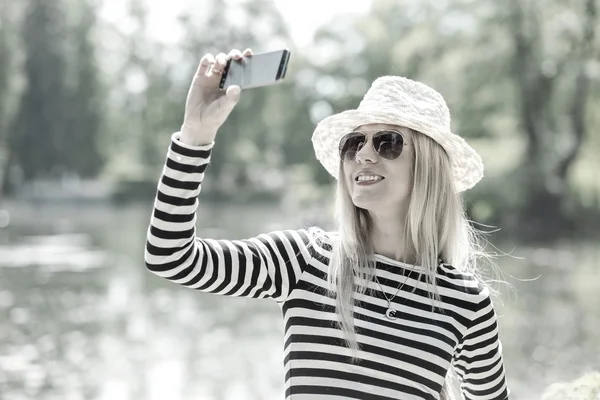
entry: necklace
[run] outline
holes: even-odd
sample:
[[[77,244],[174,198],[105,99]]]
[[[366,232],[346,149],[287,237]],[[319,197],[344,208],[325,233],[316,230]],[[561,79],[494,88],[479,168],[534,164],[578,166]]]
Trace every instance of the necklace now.
[[[385,313],[386,317],[390,320],[394,320],[398,319],[395,316],[396,310],[392,308],[391,303],[392,301],[396,296],[404,284],[405,284],[408,277],[401,283],[397,289],[395,294],[390,298],[388,300],[388,298],[384,290],[377,277],[375,274],[375,278],[388,304],[388,305],[387,309]]]
[[[393,309],[391,305],[392,300],[394,299],[404,285],[410,276],[410,272],[409,274],[404,281],[398,287],[395,294],[389,299],[386,294],[376,275],[375,274],[375,279],[381,290],[388,304],[387,311],[386,309],[385,316],[390,320],[396,320],[395,314],[398,310]],[[440,257],[438,257],[438,266],[445,263],[441,257]],[[412,268],[411,271],[412,273]]]

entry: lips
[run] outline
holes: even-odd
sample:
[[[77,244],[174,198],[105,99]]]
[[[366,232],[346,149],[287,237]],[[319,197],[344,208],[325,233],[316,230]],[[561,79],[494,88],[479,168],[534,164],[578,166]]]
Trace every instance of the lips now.
[[[385,178],[379,174],[362,172],[362,173],[357,174],[355,178],[355,185],[363,187],[376,185],[377,184],[383,181]]]
[[[370,177],[376,177],[381,179],[379,180],[364,180],[360,182],[378,182],[386,178],[381,175],[370,171],[359,171],[354,177],[354,181],[357,182],[359,181],[359,177],[363,176]]]
[[[370,186],[375,185],[382,182],[382,180],[369,180],[367,181],[358,181],[354,183],[358,186]]]

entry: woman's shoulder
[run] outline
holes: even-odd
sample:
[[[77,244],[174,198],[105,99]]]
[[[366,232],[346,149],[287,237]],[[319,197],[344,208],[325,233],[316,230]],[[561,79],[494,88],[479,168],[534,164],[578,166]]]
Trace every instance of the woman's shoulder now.
[[[440,284],[447,287],[458,291],[464,293],[469,296],[474,296],[481,297],[482,300],[489,295],[489,289],[480,276],[474,271],[464,269],[460,269],[451,264],[442,262],[438,268],[437,274]]]
[[[327,264],[332,256],[333,246],[337,236],[335,232],[324,229],[320,226],[316,225],[306,225],[294,232],[303,238],[303,242],[310,253],[313,259],[318,260],[323,264]]]
[[[336,238],[336,232],[323,229],[322,227],[315,225],[310,225],[302,228],[298,231],[304,232],[309,237],[311,242],[315,245],[319,247],[328,251],[331,251],[334,242]]]
[[[330,231],[325,230],[319,226],[312,225],[298,228],[277,229],[262,233],[254,238],[249,239],[269,240],[277,244],[288,243],[294,242],[299,245],[303,244],[306,246],[324,248],[329,250],[333,242],[335,233]]]

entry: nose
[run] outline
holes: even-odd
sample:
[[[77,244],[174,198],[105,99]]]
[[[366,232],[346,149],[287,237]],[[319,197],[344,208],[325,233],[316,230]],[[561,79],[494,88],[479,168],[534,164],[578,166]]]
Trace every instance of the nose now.
[[[378,155],[373,146],[371,141],[372,139],[371,137],[367,137],[367,140],[359,151],[356,153],[355,158],[358,163],[376,163],[378,160]]]

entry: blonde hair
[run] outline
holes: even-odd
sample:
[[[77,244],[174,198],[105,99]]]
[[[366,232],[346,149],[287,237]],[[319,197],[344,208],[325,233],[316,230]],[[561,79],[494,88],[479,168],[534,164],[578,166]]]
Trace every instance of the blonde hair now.
[[[482,281],[476,265],[477,258],[491,258],[483,250],[479,240],[479,231],[470,225],[463,207],[462,196],[455,191],[448,155],[437,142],[425,135],[411,131],[414,150],[413,168],[411,172],[412,188],[409,197],[408,213],[404,230],[404,242],[405,256],[415,260],[425,275],[433,310],[440,301],[435,278],[439,258],[458,269],[472,273]],[[353,350],[352,363],[358,362],[356,355],[360,347],[356,336],[353,313],[355,291],[363,295],[375,275],[374,247],[371,241],[372,221],[367,211],[354,206],[345,181],[340,175],[337,186],[335,206],[335,219],[339,236],[333,244],[328,276],[329,291],[336,294],[336,314],[348,348]],[[450,399],[448,391],[448,378],[442,392],[443,398]],[[341,161],[340,172],[345,167]]]

